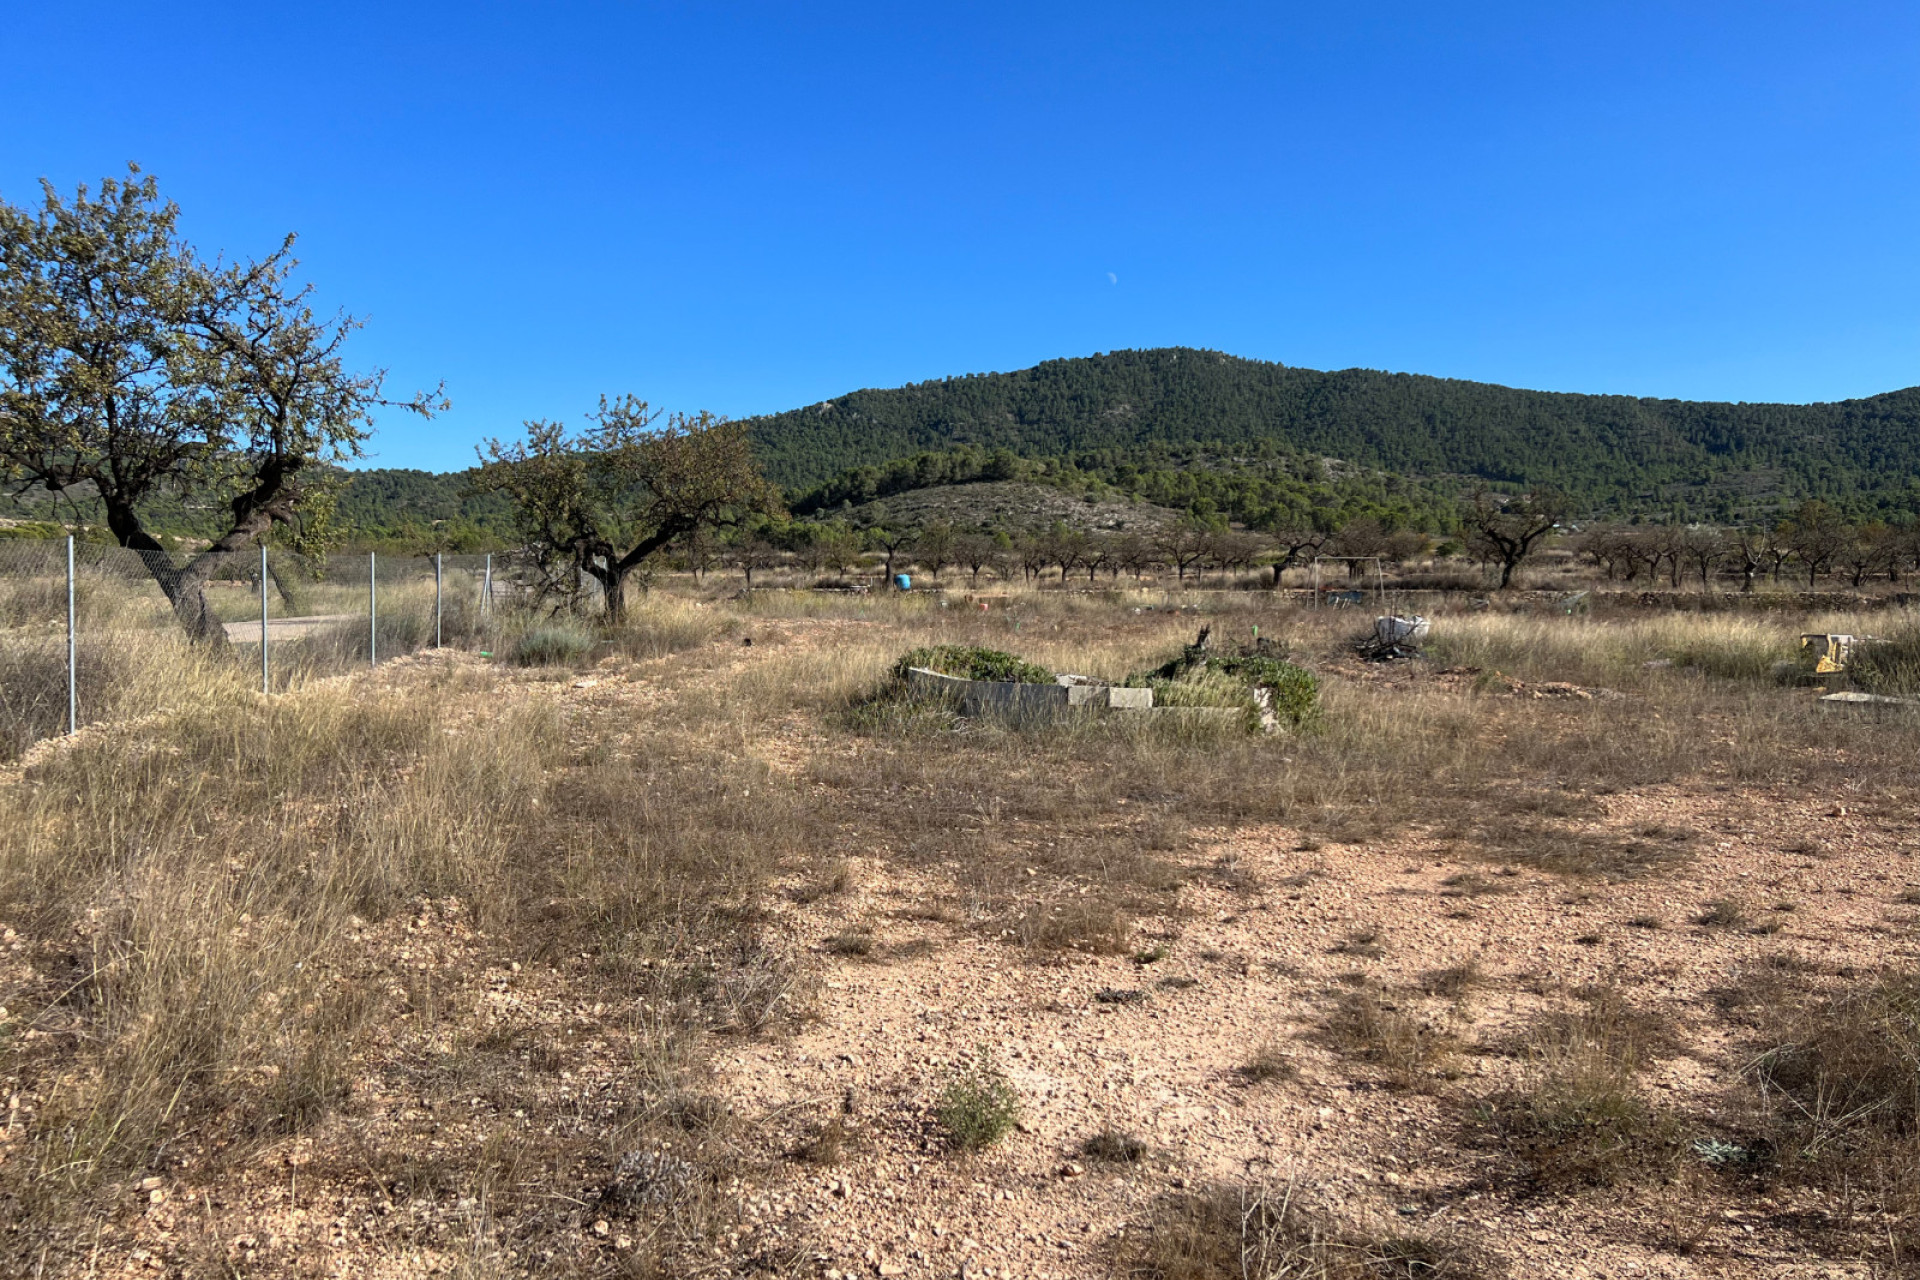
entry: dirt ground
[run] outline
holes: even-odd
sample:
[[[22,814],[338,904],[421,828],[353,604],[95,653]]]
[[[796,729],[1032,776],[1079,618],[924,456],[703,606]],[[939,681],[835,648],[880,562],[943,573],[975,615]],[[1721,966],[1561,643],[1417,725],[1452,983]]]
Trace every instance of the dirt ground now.
[[[724,1130],[729,1173],[713,1191],[733,1207],[704,1275],[1108,1278],[1162,1196],[1216,1185],[1288,1187],[1340,1219],[1472,1241],[1517,1277],[1864,1276],[1887,1273],[1807,1244],[1806,1218],[1828,1210],[1715,1173],[1564,1191],[1524,1187],[1471,1123],[1476,1103],[1515,1085],[1529,1064],[1512,1046],[1538,1018],[1612,990],[1662,1031],[1646,1043],[1639,1084],[1696,1141],[1741,1134],[1733,1099],[1750,1058],[1734,995],[1742,975],[1764,968],[1840,976],[1915,963],[1920,823],[1912,813],[1731,782],[1650,785],[1601,796],[1575,826],[1598,837],[1670,841],[1687,855],[1657,873],[1620,881],[1553,875],[1488,858],[1444,820],[1353,843],[1273,821],[1190,829],[1168,854],[1181,873],[1116,954],[1038,954],[984,928],[949,866],[910,859],[851,830],[785,875],[765,906],[763,933],[806,974],[789,1028],[710,1038],[706,1093],[725,1100],[727,1123],[687,1127],[684,1155],[701,1159]],[[622,1275],[655,1214],[605,1195],[603,1172],[556,1139],[608,1124],[632,1090],[645,998],[596,999],[592,959],[561,954],[523,963],[458,899],[440,897],[357,934],[361,978],[386,984],[442,1042],[480,1045],[493,1055],[465,1086],[419,1087],[393,1037],[375,1036],[340,1120],[267,1148],[218,1185],[160,1174],[132,1184],[84,1250],[94,1274],[401,1276],[581,1267]],[[613,668],[574,679],[506,680],[501,698],[552,700],[599,723],[617,722],[797,646],[834,646],[846,624],[793,620],[761,628],[759,648]],[[931,1111],[955,1063],[987,1049],[1018,1093],[1022,1120],[1008,1139],[975,1155],[949,1151]],[[1359,991],[1412,1018],[1446,1045],[1407,1079],[1340,1050],[1326,1029]],[[807,761],[835,748],[814,717],[794,713],[757,754],[807,788]],[[434,1152],[481,1134],[496,1154],[489,1180],[428,1195]],[[512,1266],[480,1242],[509,1218],[537,1242]],[[36,955],[9,927],[0,985],[23,988]],[[1138,1159],[1105,1162],[1083,1149],[1102,1130],[1138,1137]],[[406,659],[364,679],[412,680],[449,657]],[[639,1159],[669,1182],[679,1156],[670,1141]],[[1738,907],[1728,924],[1695,923],[1720,899]],[[23,1123],[17,1083],[0,1154]],[[1039,824],[1011,837],[1039,850],[1050,838]],[[1581,695],[1508,683],[1510,695]],[[1247,1067],[1262,1054],[1279,1065],[1260,1080]],[[1451,990],[1434,979],[1445,970],[1473,972]],[[836,868],[832,891],[813,889],[824,865]]]

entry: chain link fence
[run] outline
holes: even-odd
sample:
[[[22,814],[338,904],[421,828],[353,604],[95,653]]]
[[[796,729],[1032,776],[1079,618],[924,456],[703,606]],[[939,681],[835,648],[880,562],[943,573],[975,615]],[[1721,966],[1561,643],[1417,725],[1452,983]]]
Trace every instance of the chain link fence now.
[[[486,647],[496,610],[528,597],[527,569],[507,555],[341,555],[310,558],[259,547],[211,559],[192,552],[145,552],[71,539],[0,538],[0,760],[15,758],[35,741],[97,721],[124,719],[188,703],[202,690],[248,684],[268,694],[435,646]],[[196,625],[208,633],[206,643],[189,639]]]

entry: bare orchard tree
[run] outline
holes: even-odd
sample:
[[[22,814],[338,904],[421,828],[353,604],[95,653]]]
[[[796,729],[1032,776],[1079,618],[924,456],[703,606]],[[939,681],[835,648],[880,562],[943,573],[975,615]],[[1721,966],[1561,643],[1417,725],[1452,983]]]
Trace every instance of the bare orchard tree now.
[[[1683,561],[1698,574],[1703,590],[1710,590],[1713,571],[1728,559],[1730,551],[1728,538],[1721,531],[1705,526],[1691,526],[1677,531],[1674,540],[1676,563]]]
[[[1184,583],[1189,570],[1203,562],[1213,551],[1214,531],[1204,523],[1191,519],[1186,519],[1162,529],[1155,540],[1155,551],[1161,560],[1175,568],[1178,582]]]
[[[1829,570],[1835,559],[1846,547],[1853,537],[1853,531],[1826,502],[1811,500],[1802,503],[1782,524],[1783,539],[1801,565],[1807,569],[1809,590],[1815,586],[1818,575]]]
[[[1469,550],[1486,564],[1500,566],[1500,590],[1509,586],[1516,570],[1558,525],[1569,509],[1563,496],[1545,489],[1512,498],[1501,498],[1482,490],[1475,494],[1466,517],[1466,540]]]
[[[928,525],[919,530],[913,543],[912,552],[915,561],[937,580],[945,567],[960,561],[959,548],[960,539],[948,522],[940,521]]]
[[[730,545],[731,560],[742,571],[746,588],[750,591],[754,585],[754,574],[781,564],[785,556],[782,549],[763,526],[740,530]]]
[[[977,587],[981,570],[995,565],[998,550],[991,535],[980,532],[969,532],[954,536],[953,561],[970,571],[972,584]]]
[[[177,233],[178,212],[136,168],[124,181],[105,180],[96,198],[83,185],[69,204],[47,183],[37,212],[0,203],[0,475],[15,483],[68,495],[91,489],[118,544],[139,553],[189,637],[223,647],[226,633],[206,598],[208,580],[223,558],[285,527],[297,545],[314,550],[325,534],[332,495],[328,464],[359,456],[375,409],[385,405],[427,415],[446,406],[438,392],[395,403],[382,398],[383,372],[350,372],[342,351],[360,322],[344,315],[316,316],[309,286],[295,284],[291,235],[266,258],[229,265],[205,263]],[[145,524],[154,502],[208,499],[218,514],[206,546],[178,565]]]
[[[486,443],[474,490],[507,496],[530,559],[543,570],[543,593],[571,601],[580,574],[591,577],[603,586],[607,616],[616,620],[623,614],[629,578],[654,553],[696,531],[732,526],[751,515],[779,512],[776,491],[763,479],[748,446],[744,425],[707,414],[672,416],[663,428],[645,402],[630,396],[601,402],[589,428],[573,436],[559,423],[528,421],[523,441]]]
[[[1280,556],[1273,562],[1271,586],[1278,588],[1287,569],[1310,561],[1327,545],[1330,535],[1324,531],[1310,528],[1283,528],[1272,531],[1269,535],[1276,545]]]
[[[1745,594],[1754,592],[1757,575],[1768,565],[1770,553],[1770,531],[1763,527],[1745,526],[1731,533],[1727,538],[1728,558],[1740,571],[1742,579],[1741,592]]]

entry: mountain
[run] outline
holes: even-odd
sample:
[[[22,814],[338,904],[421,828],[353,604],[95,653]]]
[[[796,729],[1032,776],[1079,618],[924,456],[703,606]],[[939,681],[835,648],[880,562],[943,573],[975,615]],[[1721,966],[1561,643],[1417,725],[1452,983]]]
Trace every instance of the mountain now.
[[[1569,492],[1594,514],[1666,513],[1683,506],[1705,517],[1731,518],[1811,495],[1847,506],[1912,511],[1920,499],[1920,387],[1831,404],[1720,403],[1532,391],[1474,382],[1358,369],[1323,372],[1182,347],[1049,361],[1017,372],[971,375],[849,395],[753,420],[750,432],[770,477],[791,491],[808,491],[849,470],[958,446],[1113,466],[1141,449],[1202,445],[1230,454],[1260,446],[1279,454],[1330,458],[1353,468],[1506,487],[1548,484]]]

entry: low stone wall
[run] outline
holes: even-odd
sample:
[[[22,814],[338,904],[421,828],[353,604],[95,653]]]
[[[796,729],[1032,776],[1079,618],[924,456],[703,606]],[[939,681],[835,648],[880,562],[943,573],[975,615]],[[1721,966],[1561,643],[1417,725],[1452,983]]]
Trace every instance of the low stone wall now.
[[[955,702],[963,714],[1016,720],[1053,718],[1071,709],[1098,710],[1147,710],[1153,707],[1152,690],[1092,685],[1029,684],[967,680],[916,667],[908,671],[908,690],[913,696]]]

